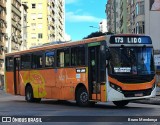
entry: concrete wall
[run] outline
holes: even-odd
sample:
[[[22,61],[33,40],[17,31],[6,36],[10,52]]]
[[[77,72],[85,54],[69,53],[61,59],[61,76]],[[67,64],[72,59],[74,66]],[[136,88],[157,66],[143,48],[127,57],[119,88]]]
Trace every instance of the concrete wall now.
[[[156,50],[160,50],[160,11],[150,11],[150,4],[149,0],[145,0],[145,31],[146,35],[150,35],[152,39],[154,48]]]

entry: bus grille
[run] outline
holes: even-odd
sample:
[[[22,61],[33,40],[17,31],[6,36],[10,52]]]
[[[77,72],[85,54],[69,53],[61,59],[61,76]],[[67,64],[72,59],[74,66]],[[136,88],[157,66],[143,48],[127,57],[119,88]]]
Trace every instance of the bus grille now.
[[[143,90],[133,91],[124,91],[123,89],[123,93],[125,97],[140,97],[140,95],[145,96],[149,96],[151,94],[152,90],[152,88],[150,89]]]

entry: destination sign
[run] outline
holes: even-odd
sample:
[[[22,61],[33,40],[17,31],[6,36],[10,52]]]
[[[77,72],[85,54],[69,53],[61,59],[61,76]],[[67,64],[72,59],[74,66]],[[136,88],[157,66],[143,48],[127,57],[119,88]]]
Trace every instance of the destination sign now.
[[[146,36],[111,36],[110,41],[111,44],[151,44],[152,42],[150,37]]]

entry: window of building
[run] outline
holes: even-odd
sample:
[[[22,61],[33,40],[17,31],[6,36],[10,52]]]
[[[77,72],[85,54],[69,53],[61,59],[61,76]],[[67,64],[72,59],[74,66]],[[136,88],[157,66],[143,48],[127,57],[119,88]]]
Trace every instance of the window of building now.
[[[55,52],[53,51],[48,51],[50,52],[46,52],[45,55],[45,67],[53,67],[55,62],[55,58],[54,60],[55,56],[54,58],[55,54]]]
[[[38,19],[42,19],[42,13],[39,13],[38,15]]]
[[[38,3],[37,7],[39,8],[37,9],[42,9],[42,3]]]
[[[136,16],[144,14],[144,1],[140,1],[142,2],[138,2],[136,5]]]
[[[40,50],[40,52],[36,52],[32,54],[32,68],[35,69],[42,68],[43,64],[43,54]]]
[[[36,13],[32,13],[31,15],[31,19],[35,20],[36,18]]]
[[[36,34],[34,33],[31,34],[31,39],[36,39]]]
[[[43,37],[42,33],[38,33],[38,38],[40,39],[44,38]]]
[[[137,22],[136,25],[136,34],[145,34],[145,26],[144,21],[139,21],[141,22]]]
[[[40,29],[42,29],[42,23],[39,23],[37,27]]]
[[[32,29],[36,29],[36,23],[31,23],[31,25]]]
[[[36,4],[34,2],[32,5],[32,9],[35,9],[36,8]]]
[[[21,58],[21,69],[30,69],[31,67],[31,55],[29,54],[25,54],[27,55],[22,55]]]

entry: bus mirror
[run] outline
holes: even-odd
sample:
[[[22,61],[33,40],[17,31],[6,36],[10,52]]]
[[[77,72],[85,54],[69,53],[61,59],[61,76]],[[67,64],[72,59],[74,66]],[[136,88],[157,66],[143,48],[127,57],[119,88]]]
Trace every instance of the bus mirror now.
[[[111,56],[109,49],[107,49],[106,52],[106,60],[110,60]]]

